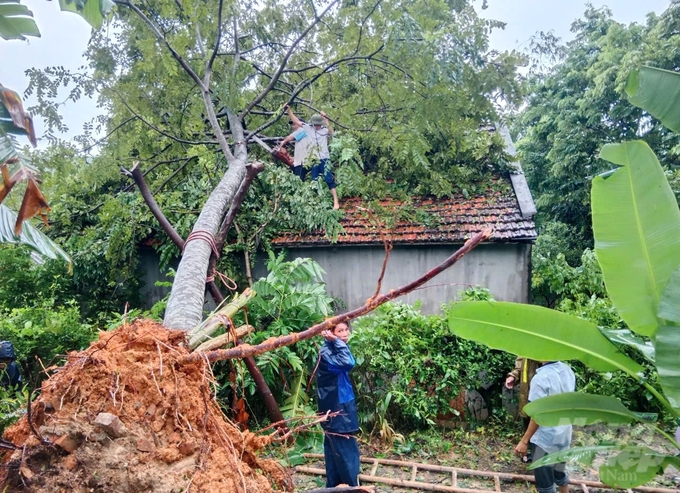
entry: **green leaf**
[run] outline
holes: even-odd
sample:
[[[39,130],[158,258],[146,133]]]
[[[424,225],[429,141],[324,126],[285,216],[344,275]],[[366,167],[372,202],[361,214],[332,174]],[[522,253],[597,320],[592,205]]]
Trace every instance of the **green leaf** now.
[[[617,329],[613,330],[607,329],[600,329],[603,334],[612,342],[634,347],[641,352],[644,357],[651,363],[655,363],[655,350],[653,344],[649,341],[637,336],[628,329]]]
[[[544,397],[528,403],[523,410],[541,426],[552,426],[571,425],[584,426],[600,422],[611,424],[625,424],[639,421],[639,417],[628,409],[615,397],[575,392],[570,392]]]
[[[4,205],[0,204],[0,242],[25,245],[32,249],[36,254],[33,258],[41,264],[45,257],[53,259],[62,258],[68,263],[70,269],[71,259],[59,246],[43,233],[29,223],[25,222],[19,237],[14,236],[14,226],[16,222],[17,215]]]
[[[62,11],[67,11],[76,13],[82,16],[95,30],[101,26],[106,15],[110,12],[114,5],[111,0],[59,0],[60,7]]]
[[[674,408],[680,409],[680,361],[677,356],[680,352],[680,269],[676,269],[671,276],[662,295],[659,306],[658,315],[660,322],[654,342],[656,353],[656,366],[662,388],[667,399]]]
[[[656,311],[664,288],[671,274],[680,264],[680,209],[656,157],[647,144],[641,141],[633,141],[620,144],[608,144],[603,147],[600,154],[601,158],[621,166],[609,178],[595,177],[592,188],[592,212],[596,254],[603,273],[608,294],[620,315],[632,331],[652,338],[657,328]]]
[[[533,462],[527,469],[531,470],[542,466],[574,460],[586,466],[591,465],[596,454],[620,449],[620,447],[615,445],[597,445],[599,446],[577,447],[571,448],[546,455],[540,459]]]
[[[662,122],[662,124],[675,132],[680,134],[680,74],[670,71],[643,65],[639,70],[632,71],[629,75],[625,89],[631,103],[645,110]]]
[[[642,367],[622,353],[606,338],[602,335],[595,324],[573,316],[538,306],[501,302],[488,302],[454,302],[449,311],[449,327],[456,335],[483,343],[494,349],[501,349],[525,357],[539,361],[566,360],[576,359],[598,371],[606,371],[623,370],[633,375],[643,371]]]
[[[609,458],[599,469],[600,480],[607,485],[620,488],[632,488],[647,483],[659,474],[663,473],[664,469],[669,465],[680,466],[680,458],[658,453],[646,447],[626,447],[617,455]]]
[[[25,40],[25,36],[29,36],[40,37],[40,32],[33,18],[32,12],[27,8],[19,3],[19,0],[0,0],[0,37],[6,40],[10,40],[14,39]]]

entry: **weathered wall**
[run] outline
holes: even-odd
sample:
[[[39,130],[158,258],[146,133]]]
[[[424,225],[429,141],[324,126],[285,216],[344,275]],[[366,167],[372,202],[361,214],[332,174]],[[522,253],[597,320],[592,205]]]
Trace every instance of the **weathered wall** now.
[[[421,288],[401,298],[401,301],[411,304],[418,300],[422,301],[422,313],[438,313],[441,304],[455,300],[458,291],[476,285],[488,288],[497,300],[520,302],[529,302],[531,244],[519,244],[485,244],[477,247],[452,267],[430,281]],[[371,247],[338,247],[288,248],[288,260],[298,257],[309,257],[317,261],[326,272],[325,280],[330,294],[344,301],[349,310],[364,304],[367,299],[374,294],[384,258],[384,250],[381,246]],[[391,253],[382,289],[383,293],[408,283],[430,270],[454,252],[459,246],[395,246]],[[260,258],[254,270],[255,279],[266,276],[265,262]]]

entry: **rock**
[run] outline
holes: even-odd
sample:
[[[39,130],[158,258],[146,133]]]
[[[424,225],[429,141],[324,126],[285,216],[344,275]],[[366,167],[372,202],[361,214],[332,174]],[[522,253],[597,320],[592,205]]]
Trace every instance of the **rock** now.
[[[139,439],[137,443],[137,450],[144,452],[151,452],[155,450],[155,446],[153,442],[151,440],[145,439]]]
[[[62,435],[53,443],[68,453],[71,453],[77,449],[80,445],[80,441],[68,435]]]
[[[72,470],[76,468],[78,464],[76,457],[73,455],[69,455],[63,460],[63,464],[68,470]]]
[[[153,404],[151,404],[147,409],[145,415],[146,419],[150,418],[154,416],[156,412],[156,406]]]
[[[118,417],[112,414],[108,413],[99,413],[94,422],[97,425],[103,429],[109,435],[114,438],[118,438],[125,435],[126,431],[125,427]]]
[[[184,456],[188,456],[193,454],[199,447],[195,441],[183,441],[179,443],[178,448],[179,452]]]

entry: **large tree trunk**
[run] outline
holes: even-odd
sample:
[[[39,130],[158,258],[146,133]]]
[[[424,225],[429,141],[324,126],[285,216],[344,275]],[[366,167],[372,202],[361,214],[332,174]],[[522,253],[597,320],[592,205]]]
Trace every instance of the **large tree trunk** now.
[[[163,323],[167,328],[189,330],[199,325],[203,317],[203,309],[205,297],[205,285],[208,266],[212,250],[209,243],[201,239],[196,239],[187,242],[174,280]],[[207,231],[214,238],[225,214],[246,174],[246,156],[231,162],[227,171],[204,205],[192,231]]]

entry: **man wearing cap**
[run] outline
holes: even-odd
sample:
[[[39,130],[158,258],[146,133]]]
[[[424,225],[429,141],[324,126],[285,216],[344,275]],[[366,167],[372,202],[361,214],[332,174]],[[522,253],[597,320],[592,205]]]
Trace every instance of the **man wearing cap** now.
[[[326,114],[323,112],[313,115],[310,119],[309,124],[302,122],[292,114],[292,110],[288,107],[288,112],[294,125],[300,123],[302,127],[288,136],[281,142],[280,147],[294,140],[296,141],[296,149],[294,159],[297,166],[298,154],[297,148],[299,141],[303,143],[306,155],[302,156],[301,163],[311,163],[311,174],[312,180],[316,181],[320,175],[323,175],[333,198],[333,209],[339,209],[339,203],[336,188],[336,184],[332,173],[327,167],[329,160],[328,140],[334,131],[330,128]],[[304,172],[297,173],[294,165],[294,173],[304,179]]]

